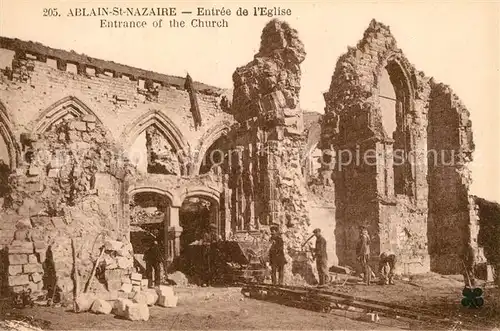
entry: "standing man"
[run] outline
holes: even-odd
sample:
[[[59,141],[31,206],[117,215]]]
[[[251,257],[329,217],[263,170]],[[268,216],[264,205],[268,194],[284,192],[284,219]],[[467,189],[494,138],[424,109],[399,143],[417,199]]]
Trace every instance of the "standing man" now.
[[[271,246],[269,252],[269,258],[271,266],[271,270],[272,284],[276,286],[276,273],[278,273],[279,285],[283,285],[284,279],[284,265],[287,263],[285,258],[284,251],[284,242],[279,231],[278,226],[273,226],[270,228],[271,234]]]
[[[160,286],[160,262],[163,261],[161,251],[156,240],[154,240],[152,245],[145,251],[144,256],[144,260],[146,263],[146,272],[148,280],[148,287],[151,288],[155,286]],[[153,270],[154,272],[154,284],[153,281]]]
[[[212,223],[211,223],[207,232],[205,232],[202,239],[203,247],[203,253],[206,270],[206,272],[203,278],[208,285],[210,285],[214,282],[217,275],[217,266],[218,248],[216,244],[223,239],[217,232],[217,225]]]
[[[366,283],[366,285],[370,285],[371,281],[371,269],[369,265],[370,253],[370,237],[368,231],[366,227],[361,227],[360,237],[357,248],[357,258],[361,265],[364,275],[364,280]]]
[[[394,281],[393,280],[396,262],[396,255],[390,251],[386,251],[381,254],[380,257],[379,267],[379,271],[383,285],[387,285],[389,284],[394,285]]]
[[[314,258],[316,259],[316,263],[318,272],[319,280],[319,286],[323,286],[327,283],[328,279],[328,266],[327,268],[328,260],[326,248],[326,242],[325,238],[321,235],[321,231],[318,227],[313,232],[314,236],[316,236],[316,242]]]

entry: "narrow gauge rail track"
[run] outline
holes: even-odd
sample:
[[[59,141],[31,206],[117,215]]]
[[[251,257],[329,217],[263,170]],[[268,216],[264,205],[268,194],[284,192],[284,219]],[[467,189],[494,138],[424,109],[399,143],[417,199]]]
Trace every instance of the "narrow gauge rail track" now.
[[[282,286],[265,284],[249,283],[242,285],[242,293],[246,296],[252,298],[271,301],[282,304],[310,310],[328,312],[332,309],[345,309],[349,307],[359,308],[366,312],[374,312],[393,319],[415,321],[422,323],[428,324],[433,327],[454,328],[459,324],[461,329],[478,330],[477,321],[463,316],[459,318],[445,318],[436,311],[420,308],[382,302],[366,298],[355,297],[350,295],[322,289],[294,286]]]

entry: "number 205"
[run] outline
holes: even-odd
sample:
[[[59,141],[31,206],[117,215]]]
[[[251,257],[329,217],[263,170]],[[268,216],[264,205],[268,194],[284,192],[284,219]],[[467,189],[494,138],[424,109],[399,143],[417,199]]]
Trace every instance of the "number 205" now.
[[[59,16],[57,9],[58,8],[44,8],[43,11],[43,16]]]

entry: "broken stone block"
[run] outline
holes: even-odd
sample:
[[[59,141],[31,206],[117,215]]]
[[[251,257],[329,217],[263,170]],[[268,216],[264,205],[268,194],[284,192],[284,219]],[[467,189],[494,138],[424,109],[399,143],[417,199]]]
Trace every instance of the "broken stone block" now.
[[[28,173],[29,176],[39,176],[41,173],[41,168],[33,165],[32,164],[29,168]]]
[[[20,230],[16,230],[14,234],[14,240],[19,241],[27,241],[28,239],[28,237],[29,231],[25,229],[18,229]]]
[[[125,269],[132,268],[133,266],[133,260],[123,256],[118,256],[116,259],[117,264],[119,269]]]
[[[9,254],[9,264],[12,265],[18,265],[27,264],[28,262],[28,256],[24,254]]]
[[[38,272],[43,272],[43,268],[42,268],[41,264],[26,264],[24,265],[23,266],[23,272],[28,274]]]
[[[141,288],[145,288],[143,287],[147,288],[149,284],[149,280],[147,279],[142,279],[141,282]]]
[[[120,291],[127,293],[133,292],[132,291],[132,284],[128,283],[124,283],[124,285],[123,283],[120,289]]]
[[[54,227],[59,228],[65,227],[64,217],[52,217],[52,219],[51,219],[54,226]]]
[[[143,304],[133,303],[133,304],[126,307],[126,311],[125,315],[127,319],[134,321],[148,321],[149,319],[149,309],[147,305],[148,304]]]
[[[59,177],[60,169],[50,169],[48,173],[48,177],[51,178],[57,178]]]
[[[134,285],[141,286],[141,284],[142,280],[131,280],[131,284]]]
[[[123,244],[122,242],[114,240],[109,239],[105,241],[105,249],[109,251],[118,251],[122,248]]]
[[[27,275],[17,275],[13,276],[9,276],[8,280],[9,284],[9,286],[24,285],[30,284],[29,283],[29,276]]]
[[[97,120],[95,116],[88,114],[89,115],[85,115],[82,117],[82,121],[86,122],[95,123]]]
[[[46,258],[46,252],[42,250],[36,253],[36,255],[37,255],[40,262],[40,263],[44,263]]]
[[[176,285],[183,286],[189,285],[188,284],[188,280],[186,276],[181,272],[179,271],[177,271],[173,273],[168,275],[168,279],[173,281]]]
[[[87,126],[85,122],[79,121],[75,121],[73,122],[72,123],[73,127],[78,131],[85,131],[87,130]]]
[[[132,285],[132,291],[135,292],[140,292],[141,290],[141,286],[139,285]]]
[[[30,220],[28,219],[24,219],[24,218],[17,221],[16,225],[16,229],[20,229],[20,230],[24,229],[28,229],[32,228],[32,225]],[[23,204],[24,207],[27,204]],[[28,205],[27,207],[29,207]]]
[[[95,299],[94,295],[82,293],[78,297],[75,301],[75,312],[79,313],[80,312],[84,312],[89,311]]]
[[[33,216],[29,219],[31,219],[31,223],[33,227],[47,227],[48,224],[52,225],[51,222],[51,217],[47,216],[43,216],[35,215],[37,216]]]
[[[42,280],[42,276],[38,273],[34,273],[30,275],[30,279],[35,283],[37,283],[41,281]]]
[[[110,314],[113,308],[110,303],[104,300],[100,299],[96,299],[93,303],[91,307],[91,311],[94,313],[99,314]]]
[[[30,254],[28,257],[28,263],[32,264],[37,263],[38,263],[38,259],[35,254]]]
[[[135,303],[147,304],[148,300],[148,297],[146,292],[142,292],[142,291],[140,292],[136,292],[132,300]]]
[[[9,275],[13,275],[11,276],[17,275],[22,273],[22,265],[10,265],[9,268]]]
[[[46,249],[46,245],[44,241],[34,241],[34,247],[36,252],[38,253],[42,250],[45,250]]]
[[[44,240],[44,236],[41,230],[39,229],[30,229],[29,232],[28,237],[33,241],[42,241]]]
[[[119,316],[125,317],[127,307],[131,305],[133,305],[133,303],[131,300],[123,298],[118,298],[114,303],[113,310],[114,314],[118,315]]]
[[[21,285],[22,286],[12,286],[11,288],[13,293],[20,293],[24,291],[25,291],[26,287]]]
[[[139,273],[132,273],[130,279],[133,281],[141,281],[142,279],[142,275]]]
[[[173,296],[175,295],[173,287],[169,286],[161,285],[156,288],[157,295],[158,293],[159,297],[160,295],[165,296]]]
[[[88,131],[92,131],[95,130],[96,126],[96,124],[94,123],[87,123],[87,127]]]
[[[168,296],[160,295],[157,302],[157,305],[164,307],[175,307],[177,306],[178,298],[177,296]]]
[[[68,132],[68,136],[70,141],[77,141],[81,139],[81,135],[80,132],[72,130]]]
[[[148,306],[152,306],[155,305],[159,297],[155,290],[153,289],[148,289],[142,293],[145,293],[147,297],[147,302]]]
[[[12,242],[12,243],[9,247],[8,252],[9,250],[9,254],[33,254],[34,252],[34,246],[32,242],[16,240]]]

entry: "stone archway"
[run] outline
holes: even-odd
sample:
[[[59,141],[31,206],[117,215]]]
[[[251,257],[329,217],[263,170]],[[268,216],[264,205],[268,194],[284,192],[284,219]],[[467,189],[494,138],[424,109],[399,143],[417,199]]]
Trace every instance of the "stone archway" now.
[[[146,172],[156,174],[185,175],[190,175],[191,171],[192,158],[189,144],[181,132],[172,120],[162,112],[158,110],[151,110],[137,118],[124,129],[120,139],[125,150],[127,151],[129,159],[148,159],[141,162],[146,161]]]
[[[207,254],[211,254],[206,249],[206,244],[207,237],[213,230],[214,225],[217,234],[222,239],[224,238],[225,226],[220,217],[219,194],[205,187],[188,190],[182,196],[183,203],[179,209],[179,224],[182,231],[179,237],[179,254],[181,263],[177,264],[180,270],[195,282],[207,282],[211,273],[211,264],[207,264]]]
[[[0,100],[0,134],[4,144],[6,154],[4,157],[8,160],[4,160],[4,162],[11,170],[15,169],[18,165],[21,157],[21,149],[19,144],[15,138],[12,128],[12,124],[6,108],[4,104]]]

